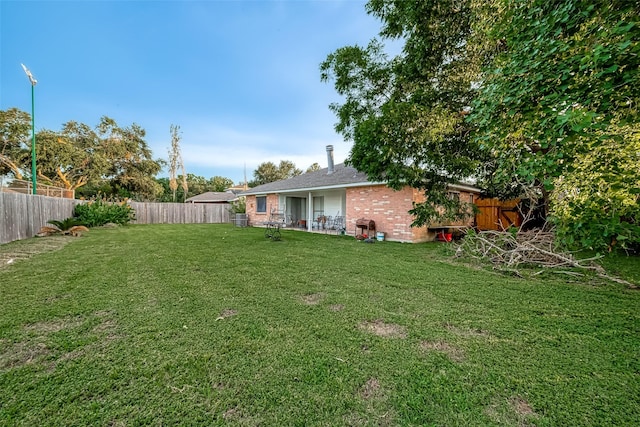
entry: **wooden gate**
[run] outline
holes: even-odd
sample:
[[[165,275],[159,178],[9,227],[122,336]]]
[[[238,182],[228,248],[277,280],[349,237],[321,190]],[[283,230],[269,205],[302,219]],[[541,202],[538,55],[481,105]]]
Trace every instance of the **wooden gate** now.
[[[501,231],[507,229],[512,226],[520,227],[522,220],[518,207],[521,199],[502,201],[496,198],[489,199],[478,199],[475,203],[479,210],[476,216],[476,225],[479,230],[497,230]]]

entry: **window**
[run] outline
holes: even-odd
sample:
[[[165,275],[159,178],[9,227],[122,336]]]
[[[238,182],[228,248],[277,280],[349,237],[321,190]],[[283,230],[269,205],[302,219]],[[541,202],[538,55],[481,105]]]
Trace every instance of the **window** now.
[[[451,191],[447,193],[447,198],[451,200],[454,200],[459,201],[460,199],[460,193],[458,192],[453,192]]]
[[[317,196],[313,197],[313,218],[316,219],[320,217],[325,215],[324,208],[324,196]]]
[[[259,213],[266,213],[267,209],[267,205],[266,196],[257,196],[256,199],[256,212]]]

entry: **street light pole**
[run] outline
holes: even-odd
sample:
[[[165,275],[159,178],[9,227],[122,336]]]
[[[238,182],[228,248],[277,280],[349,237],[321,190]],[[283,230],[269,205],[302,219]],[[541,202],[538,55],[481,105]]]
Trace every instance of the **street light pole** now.
[[[35,128],[35,113],[34,90],[35,86],[37,83],[37,81],[27,67],[23,64],[20,64],[25,72],[31,83],[31,96],[32,112],[31,116],[32,120],[32,147],[31,145],[32,163],[31,171],[32,179],[32,194],[37,195],[36,168],[36,151]]]

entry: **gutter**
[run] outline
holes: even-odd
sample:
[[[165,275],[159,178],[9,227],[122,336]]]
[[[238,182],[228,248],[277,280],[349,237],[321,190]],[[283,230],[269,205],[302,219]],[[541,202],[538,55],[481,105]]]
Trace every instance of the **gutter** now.
[[[387,185],[383,182],[371,182],[367,181],[365,182],[354,183],[344,184],[337,184],[325,186],[313,187],[306,188],[286,189],[277,189],[267,190],[259,192],[252,192],[240,193],[243,195],[261,195],[272,194],[295,193],[327,190],[348,188],[368,186]]]

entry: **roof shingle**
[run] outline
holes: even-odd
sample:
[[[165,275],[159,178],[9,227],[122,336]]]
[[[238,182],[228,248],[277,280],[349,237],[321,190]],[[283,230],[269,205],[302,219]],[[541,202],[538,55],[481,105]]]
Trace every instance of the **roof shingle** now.
[[[310,190],[329,187],[350,186],[357,184],[374,184],[369,182],[365,173],[359,172],[354,168],[341,163],[336,165],[333,173],[328,174],[328,167],[318,171],[306,173],[287,179],[273,182],[254,187],[240,194],[244,195],[251,195],[287,191],[306,190]]]

